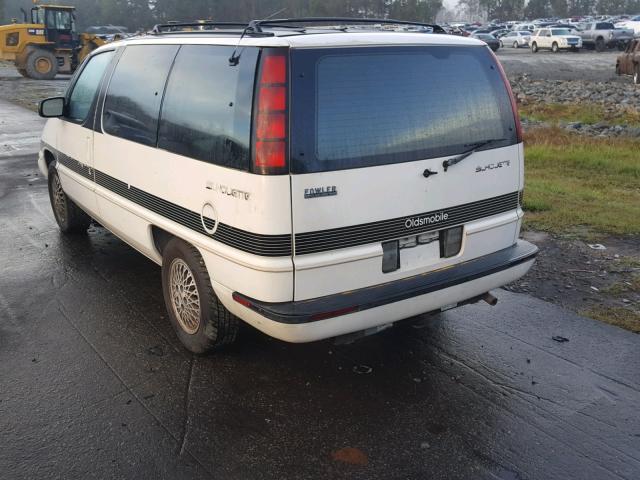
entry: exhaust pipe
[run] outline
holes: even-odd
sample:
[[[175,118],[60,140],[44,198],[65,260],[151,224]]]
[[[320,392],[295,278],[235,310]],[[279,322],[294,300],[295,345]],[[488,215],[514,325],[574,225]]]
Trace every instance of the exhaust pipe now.
[[[498,299],[490,293],[488,291],[479,298],[484,301],[491,306],[495,306],[498,302]]]

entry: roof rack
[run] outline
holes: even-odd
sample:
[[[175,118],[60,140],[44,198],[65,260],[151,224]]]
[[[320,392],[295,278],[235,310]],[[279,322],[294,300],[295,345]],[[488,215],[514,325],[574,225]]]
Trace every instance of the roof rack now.
[[[264,27],[275,28],[280,27],[291,28],[295,28],[296,24],[333,23],[345,25],[364,24],[373,24],[402,25],[418,27],[429,28],[435,33],[447,33],[442,27],[436,24],[430,24],[417,22],[389,19],[365,18],[341,17],[303,17],[299,18],[270,19],[262,20],[254,20],[249,23],[249,27],[255,32],[262,32]]]
[[[249,26],[249,24],[240,22],[223,22],[201,21],[195,22],[171,22],[164,24],[156,24],[149,33],[155,35],[179,33],[190,33],[199,34],[203,33],[210,34],[231,34],[236,33],[240,36]],[[262,36],[273,36],[272,32],[253,31],[249,31],[244,34],[256,34]]]
[[[377,24],[386,25],[399,25],[428,28],[434,33],[447,33],[442,27],[436,24],[388,19],[340,17],[303,17],[295,18],[253,20],[248,23],[203,21],[197,22],[173,22],[155,25],[150,33],[155,35],[181,33],[231,34],[261,36],[273,36],[274,33],[264,29],[275,29],[279,28],[296,29],[302,34],[305,30],[303,24],[334,24],[329,26],[342,26],[341,31],[345,31],[346,27],[350,25],[366,24],[373,25]]]

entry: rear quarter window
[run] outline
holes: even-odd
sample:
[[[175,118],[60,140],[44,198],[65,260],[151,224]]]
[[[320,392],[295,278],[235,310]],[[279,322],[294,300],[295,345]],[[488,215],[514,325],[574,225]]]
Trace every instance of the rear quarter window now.
[[[109,84],[103,110],[103,128],[106,133],[149,146],[156,146],[157,137],[158,117],[166,80],[172,64],[179,47],[172,45],[131,45],[126,48],[118,62]]]
[[[176,58],[168,81],[162,107],[159,130],[158,147],[184,156],[223,166],[246,170],[249,166],[249,158],[251,123],[251,110],[256,63],[258,52],[257,48],[248,47],[243,50],[241,60],[236,66],[229,65],[229,59],[234,52],[234,47],[205,45],[184,45],[180,50]]]
[[[515,123],[509,97],[494,58],[485,46],[462,47],[432,46],[428,47],[394,47],[303,50],[292,52],[292,171],[296,173],[335,170],[412,161],[459,153],[470,144],[490,139],[504,139],[495,146],[506,146],[516,142]]]

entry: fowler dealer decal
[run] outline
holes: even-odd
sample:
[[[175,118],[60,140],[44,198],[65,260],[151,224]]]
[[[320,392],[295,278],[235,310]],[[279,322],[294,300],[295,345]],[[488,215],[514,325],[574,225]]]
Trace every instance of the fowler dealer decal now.
[[[321,187],[306,188],[304,191],[304,198],[310,198],[330,196],[334,196],[338,194],[336,186],[326,186]]]
[[[445,221],[449,218],[449,214],[445,212],[440,212],[427,216],[422,216],[410,218],[405,221],[405,227],[408,229],[427,225],[439,223]]]

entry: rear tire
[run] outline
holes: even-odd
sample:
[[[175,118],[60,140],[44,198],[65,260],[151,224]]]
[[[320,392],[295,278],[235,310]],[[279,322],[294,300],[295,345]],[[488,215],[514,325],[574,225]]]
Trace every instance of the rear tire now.
[[[227,310],[214,293],[204,261],[196,248],[175,237],[163,248],[162,285],[166,308],[171,322],[178,337],[184,346],[193,353],[201,354],[234,342],[237,337],[240,321],[232,313]]]
[[[519,44],[516,40],[513,44],[513,48],[517,49],[519,48]]]
[[[534,42],[533,44],[532,42],[531,49],[532,53],[537,53],[538,51],[539,50],[536,42]]]
[[[557,43],[555,41],[552,45],[551,50],[554,53],[558,53],[559,49],[559,47]]]
[[[28,77],[40,80],[49,80],[54,78],[58,71],[58,65],[56,57],[49,51],[41,49],[34,49],[28,56],[26,61],[25,70]]]
[[[65,194],[55,165],[53,163],[49,166],[48,179],[48,187],[50,200],[55,219],[62,233],[69,234],[85,234],[91,222],[91,218],[82,210]]]

